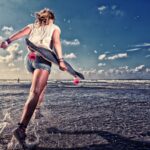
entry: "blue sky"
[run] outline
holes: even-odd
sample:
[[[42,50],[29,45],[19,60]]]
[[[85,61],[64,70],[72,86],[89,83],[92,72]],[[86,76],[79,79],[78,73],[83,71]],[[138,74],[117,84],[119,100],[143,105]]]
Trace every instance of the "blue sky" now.
[[[56,24],[60,26],[62,33],[61,38],[64,56],[77,70],[79,70],[85,74],[86,78],[109,79],[150,79],[150,27],[150,0],[125,0],[127,1],[119,0],[64,0],[66,1],[58,0],[31,0],[33,1],[25,0],[0,0],[0,15],[1,19],[0,24],[0,38],[5,39],[13,33],[30,23],[34,22],[33,13],[47,7],[53,10],[56,16]],[[13,43],[5,53],[1,48],[0,51],[0,58],[1,78],[6,78],[6,73],[8,78],[15,78],[18,76],[25,79],[28,75],[23,64],[23,59],[27,53],[24,42],[25,41],[21,40]],[[60,73],[54,66],[52,78],[69,78],[68,74]]]

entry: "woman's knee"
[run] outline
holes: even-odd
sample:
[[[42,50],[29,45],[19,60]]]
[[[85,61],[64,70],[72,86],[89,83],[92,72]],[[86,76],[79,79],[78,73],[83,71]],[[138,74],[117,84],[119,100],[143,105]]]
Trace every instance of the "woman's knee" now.
[[[30,90],[30,95],[33,95],[40,96],[41,92],[41,88],[37,86],[38,87],[31,87]]]

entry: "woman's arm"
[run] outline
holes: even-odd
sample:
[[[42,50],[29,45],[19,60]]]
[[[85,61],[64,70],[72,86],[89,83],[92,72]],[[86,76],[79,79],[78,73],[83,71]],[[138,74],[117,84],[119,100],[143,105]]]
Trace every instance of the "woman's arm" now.
[[[30,27],[26,26],[28,27],[26,27],[21,30],[17,32],[13,35],[9,37],[10,41],[12,42],[23,37],[27,35],[29,35],[29,34],[31,31]]]
[[[6,41],[2,42],[1,47],[1,48],[5,48],[3,49],[7,48],[8,45],[12,42],[23,37],[27,35],[29,35],[29,34],[31,31],[30,27],[26,26],[28,27],[26,27],[19,31],[14,34],[7,39]]]
[[[58,58],[61,59],[62,57],[62,49],[60,39],[60,31],[56,29],[55,29],[53,33],[52,39],[54,47],[55,47]]]
[[[62,50],[60,39],[60,31],[57,29],[55,29],[53,33],[52,39],[54,47],[55,47],[57,55],[58,56],[60,69],[65,71],[66,70],[67,70],[66,64],[65,66],[63,59]]]

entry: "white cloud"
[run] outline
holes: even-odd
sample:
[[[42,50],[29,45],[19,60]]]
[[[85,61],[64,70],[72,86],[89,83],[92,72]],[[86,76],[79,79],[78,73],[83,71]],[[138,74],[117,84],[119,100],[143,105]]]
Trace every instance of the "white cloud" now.
[[[127,66],[123,66],[118,68],[120,69],[118,70],[128,70],[130,68]]]
[[[138,51],[141,49],[139,48],[132,48],[134,49],[129,49],[125,51],[131,52]]]
[[[119,10],[117,5],[113,5],[112,7],[111,5],[111,13],[116,16],[122,16],[120,17],[124,16],[124,12],[121,10]]]
[[[106,58],[106,54],[103,54],[99,56],[98,59],[101,60],[105,60]]]
[[[140,65],[134,68],[129,68],[128,66],[120,67],[116,69],[113,69],[115,73],[117,72],[123,74],[135,74],[139,72],[145,72],[146,68],[145,65]]]
[[[113,14],[116,16],[122,16],[120,17],[124,16],[124,12],[120,10],[116,10],[112,11],[112,15]]]
[[[98,10],[100,14],[104,14],[104,12],[107,12],[107,14],[110,14],[114,16],[120,16],[120,17],[124,16],[124,11],[123,11],[117,8],[119,7],[117,5],[107,6],[103,5],[99,7],[98,6]]]
[[[113,60],[123,58],[127,58],[128,57],[127,53],[119,53],[121,54],[114,55],[107,58],[109,60]]]
[[[113,60],[123,58],[127,58],[128,57],[127,53],[119,53],[121,54],[117,54],[112,56],[106,57],[106,54],[103,54],[98,57],[99,60]]]
[[[150,55],[147,55],[144,57],[149,58],[150,56]]]
[[[71,20],[69,20],[66,22],[70,24],[71,22]]]
[[[15,61],[20,57],[22,56],[22,52],[21,54],[19,50],[18,52],[19,46],[19,44],[18,43],[14,43],[12,44],[5,50],[9,53],[5,56],[0,56],[0,62],[4,63],[8,63],[8,64],[13,62],[14,61]]]
[[[12,34],[12,33],[14,30],[12,26],[8,27],[9,26],[3,26],[1,30],[6,34],[4,35],[8,35]]]
[[[107,51],[106,50],[105,54],[109,54],[111,52]]]
[[[111,68],[105,71],[103,70],[99,70],[97,73],[98,76],[100,73],[101,77],[103,77],[109,79],[137,79],[135,78],[139,79],[139,78],[143,79],[148,78],[149,80],[150,76],[149,74],[150,72],[150,68],[146,68],[145,65],[140,65],[134,68],[130,68],[127,66],[125,66],[117,68]]]
[[[106,66],[106,64],[104,63],[99,63],[98,66],[101,67]]]
[[[145,43],[141,44],[133,45],[136,47],[149,47],[150,45],[150,43]]]
[[[106,70],[101,69],[97,70],[95,69],[83,70],[82,72],[87,78],[91,78],[92,80],[92,78],[105,79],[150,79],[150,68],[146,68],[144,64],[143,66],[141,63],[141,65],[131,68],[128,66],[123,66],[115,68],[110,68]]]
[[[68,59],[72,59],[76,58],[76,55],[73,53],[69,53],[71,54],[66,54],[65,53],[64,58]]]
[[[88,70],[84,70],[81,72],[85,75],[90,75],[88,76],[95,74],[96,74],[96,69],[92,69],[94,68]]]
[[[146,72],[149,73],[150,73],[150,68],[146,68]]]
[[[112,8],[110,9],[114,10],[118,7],[115,5],[114,5],[110,7]]]
[[[11,26],[12,27],[3,26],[2,29],[2,31],[12,31],[10,32],[14,31],[13,27]]]
[[[71,20],[69,19],[64,18],[63,21],[69,24],[71,23]]]
[[[80,41],[77,39],[75,39],[71,41],[66,40],[62,40],[62,44],[66,46],[76,46],[80,45]]]
[[[141,66],[137,66],[134,70],[136,72],[140,72],[144,70],[145,70],[145,65],[139,65]]]
[[[94,53],[97,54],[98,53],[97,50],[94,50]]]
[[[103,5],[99,7],[98,6],[98,10],[100,14],[103,14],[104,12],[107,8],[107,7]]]
[[[96,73],[100,74],[104,73],[104,70],[98,70],[98,72]]]

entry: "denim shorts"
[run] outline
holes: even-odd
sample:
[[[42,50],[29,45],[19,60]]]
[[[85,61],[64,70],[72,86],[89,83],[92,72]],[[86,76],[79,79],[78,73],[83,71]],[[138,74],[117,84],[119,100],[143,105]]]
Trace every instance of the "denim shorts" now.
[[[25,66],[28,71],[32,73],[33,73],[35,69],[38,69],[47,70],[50,74],[51,70],[51,64],[52,66],[51,62],[49,62],[44,59],[40,56],[36,56],[36,58],[34,60],[30,59],[29,60],[28,53],[25,58],[25,62],[24,60],[25,64]]]

